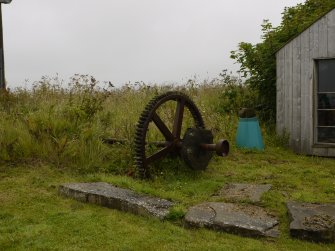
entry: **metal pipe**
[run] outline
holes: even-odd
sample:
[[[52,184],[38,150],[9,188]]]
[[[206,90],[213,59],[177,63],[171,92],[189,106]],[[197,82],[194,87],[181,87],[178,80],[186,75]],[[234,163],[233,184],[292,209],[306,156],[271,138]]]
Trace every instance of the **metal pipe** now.
[[[215,151],[218,156],[224,157],[228,155],[229,151],[229,142],[227,140],[223,139],[220,139],[218,143],[214,144],[201,144],[201,147],[206,150],[209,151]]]
[[[205,150],[210,151],[215,151],[218,156],[224,157],[228,155],[229,151],[229,143],[226,139],[221,139],[215,144],[203,144],[199,145]],[[182,142],[180,141],[171,142],[167,141],[158,141],[154,142],[147,142],[144,144],[153,145],[154,145],[158,147],[166,147],[172,144],[174,144],[176,148],[181,148],[182,146]],[[120,144],[124,144],[128,142],[128,140],[127,139],[123,139],[107,138],[108,139],[103,139],[103,142],[107,144],[111,144],[112,145],[117,143]]]

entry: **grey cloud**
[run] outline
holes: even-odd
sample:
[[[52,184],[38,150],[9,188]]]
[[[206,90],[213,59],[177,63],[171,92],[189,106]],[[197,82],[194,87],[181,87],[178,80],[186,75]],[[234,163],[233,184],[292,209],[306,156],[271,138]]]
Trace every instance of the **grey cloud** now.
[[[108,80],[120,85],[128,81],[163,82],[168,81],[179,82],[196,74],[203,78],[216,77],[221,70],[227,68],[235,71],[238,67],[229,59],[230,51],[235,49],[240,41],[258,42],[260,38],[260,25],[266,17],[276,24],[280,21],[280,14],[285,6],[293,6],[303,0],[256,0],[252,1],[244,0],[227,1],[223,0],[91,0],[14,0],[11,4],[3,6],[6,74],[9,86],[21,86],[24,79],[37,80],[43,75],[54,75],[58,73],[65,79],[76,73],[91,74],[100,80]]]

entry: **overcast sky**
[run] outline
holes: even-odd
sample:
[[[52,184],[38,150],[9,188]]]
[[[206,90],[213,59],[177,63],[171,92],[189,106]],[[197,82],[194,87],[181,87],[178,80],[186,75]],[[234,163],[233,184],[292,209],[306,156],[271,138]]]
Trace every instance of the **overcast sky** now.
[[[45,75],[54,76],[58,73],[65,80],[76,73],[94,75],[99,81],[110,81],[118,86],[130,81],[143,81],[149,83],[182,83],[196,75],[200,79],[217,77],[223,69],[236,71],[238,67],[229,57],[231,51],[236,49],[239,42],[243,41],[255,43],[260,41],[262,19],[269,19],[275,26],[280,23],[282,12],[285,6],[294,6],[305,1],[298,0],[157,0],[13,0],[11,4],[3,6],[3,17],[7,87],[23,86],[26,79],[32,83]]]

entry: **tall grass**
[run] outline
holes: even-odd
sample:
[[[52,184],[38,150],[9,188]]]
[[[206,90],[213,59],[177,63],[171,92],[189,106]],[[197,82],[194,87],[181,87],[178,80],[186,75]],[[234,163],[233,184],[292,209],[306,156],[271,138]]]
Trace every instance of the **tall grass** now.
[[[148,85],[141,83],[115,88],[109,83],[100,83],[91,76],[85,75],[74,75],[66,87],[58,78],[44,77],[30,89],[17,89],[11,92],[2,93],[0,97],[0,161],[13,164],[36,161],[46,162],[61,168],[68,168],[79,171],[86,172],[101,171],[119,174],[134,173],[132,158],[132,144],[136,123],[140,114],[150,99],[157,95],[169,90],[178,90],[187,93],[195,103],[203,115],[207,128],[211,129],[217,138],[225,137],[233,144],[238,120],[237,111],[241,106],[247,105],[252,106],[253,96],[248,88],[231,78],[224,78],[198,83],[192,80],[182,86],[168,86]],[[129,144],[111,146],[104,144],[102,139],[109,137],[127,139]],[[268,139],[267,134],[273,134],[272,130],[264,130],[265,138]]]

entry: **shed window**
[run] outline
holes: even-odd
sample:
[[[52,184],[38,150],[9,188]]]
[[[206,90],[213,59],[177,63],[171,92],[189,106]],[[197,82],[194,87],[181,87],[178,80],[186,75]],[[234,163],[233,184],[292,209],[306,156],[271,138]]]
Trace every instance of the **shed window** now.
[[[319,60],[316,62],[317,68],[317,143],[335,143],[335,59],[326,59],[324,60]]]

